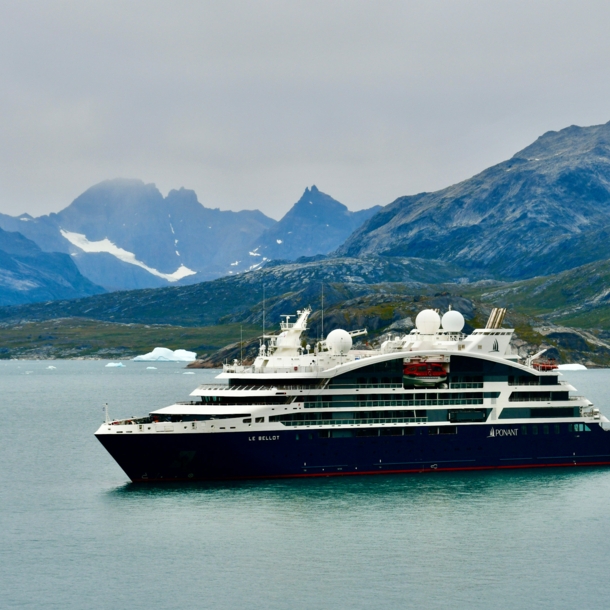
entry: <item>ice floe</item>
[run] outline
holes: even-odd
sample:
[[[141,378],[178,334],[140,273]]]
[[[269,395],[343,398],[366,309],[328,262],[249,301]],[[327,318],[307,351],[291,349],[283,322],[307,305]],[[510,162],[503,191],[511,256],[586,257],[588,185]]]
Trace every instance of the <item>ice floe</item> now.
[[[567,364],[562,364],[558,365],[558,369],[561,370],[587,370],[587,367],[581,364],[573,363],[569,363]]]
[[[126,366],[121,362],[110,362],[105,365],[105,367],[110,368],[123,368]]]
[[[137,356],[132,360],[137,361],[173,362],[190,362],[196,360],[196,353],[187,350],[179,349],[174,351],[170,349],[161,347],[156,347],[152,352],[142,355]]]

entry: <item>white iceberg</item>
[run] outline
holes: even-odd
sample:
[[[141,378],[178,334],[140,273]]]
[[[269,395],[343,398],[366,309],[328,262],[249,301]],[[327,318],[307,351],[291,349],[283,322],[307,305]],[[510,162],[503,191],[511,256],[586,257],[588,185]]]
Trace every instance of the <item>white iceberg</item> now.
[[[51,365],[46,367],[46,368],[50,370],[55,370],[56,368],[57,367]]]
[[[148,370],[157,370],[157,367],[149,366],[145,368]]]
[[[174,351],[170,349],[161,347],[156,347],[152,352],[132,358],[136,361],[173,362],[190,362],[196,360],[196,353],[181,349],[179,349]]]
[[[196,373],[192,372],[185,372],[182,374],[187,375],[193,375]]]
[[[125,365],[121,362],[115,363],[117,362],[111,362],[107,364],[106,363],[105,367],[117,368],[121,367],[125,367]]]
[[[573,363],[569,363],[567,364],[562,364],[558,365],[558,369],[561,370],[587,370],[587,367],[581,364]]]

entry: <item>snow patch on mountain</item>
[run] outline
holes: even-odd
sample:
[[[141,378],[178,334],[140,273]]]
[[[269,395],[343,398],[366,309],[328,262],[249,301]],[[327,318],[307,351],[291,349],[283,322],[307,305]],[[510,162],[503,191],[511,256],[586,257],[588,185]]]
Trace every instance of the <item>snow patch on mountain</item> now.
[[[170,274],[163,273],[153,268],[138,260],[134,254],[117,246],[107,238],[99,241],[89,241],[85,235],[71,232],[61,229],[61,235],[73,245],[85,252],[90,253],[107,253],[114,256],[123,262],[137,266],[144,269],[153,275],[164,279],[170,282],[175,282],[185,277],[196,274],[196,272],[188,268],[182,264],[174,273]]]

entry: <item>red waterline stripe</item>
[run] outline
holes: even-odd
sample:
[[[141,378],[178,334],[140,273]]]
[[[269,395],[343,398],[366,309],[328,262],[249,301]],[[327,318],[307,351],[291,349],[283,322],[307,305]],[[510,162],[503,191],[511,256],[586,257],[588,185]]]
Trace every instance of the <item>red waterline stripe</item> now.
[[[264,475],[237,477],[199,478],[183,478],[139,479],[131,480],[135,483],[161,483],[205,481],[259,480],[264,479],[309,478],[315,477],[350,476],[390,474],[429,473],[440,472],[473,471],[508,469],[527,469],[538,468],[571,467],[598,466],[610,465],[610,460],[601,462],[561,463],[547,464],[530,464],[516,465],[486,466],[431,468],[424,468],[401,470],[381,470],[350,472],[332,472],[306,473],[279,475]]]

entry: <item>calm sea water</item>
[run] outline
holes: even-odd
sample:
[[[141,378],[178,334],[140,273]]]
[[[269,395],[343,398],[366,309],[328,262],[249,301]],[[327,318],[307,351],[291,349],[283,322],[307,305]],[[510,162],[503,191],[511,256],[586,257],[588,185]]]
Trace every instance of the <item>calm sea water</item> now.
[[[211,379],[215,373],[203,370],[187,376],[179,365],[127,363],[124,369],[107,369],[101,361],[11,362],[0,362],[0,608],[122,609],[195,608],[335,609],[384,608],[609,608],[608,577],[610,565],[610,468],[356,477],[285,481],[139,486],[132,484],[92,435],[103,419],[102,406],[107,400],[112,416],[139,415],[186,397],[197,384]],[[567,372],[565,377],[609,414],[610,371]]]

